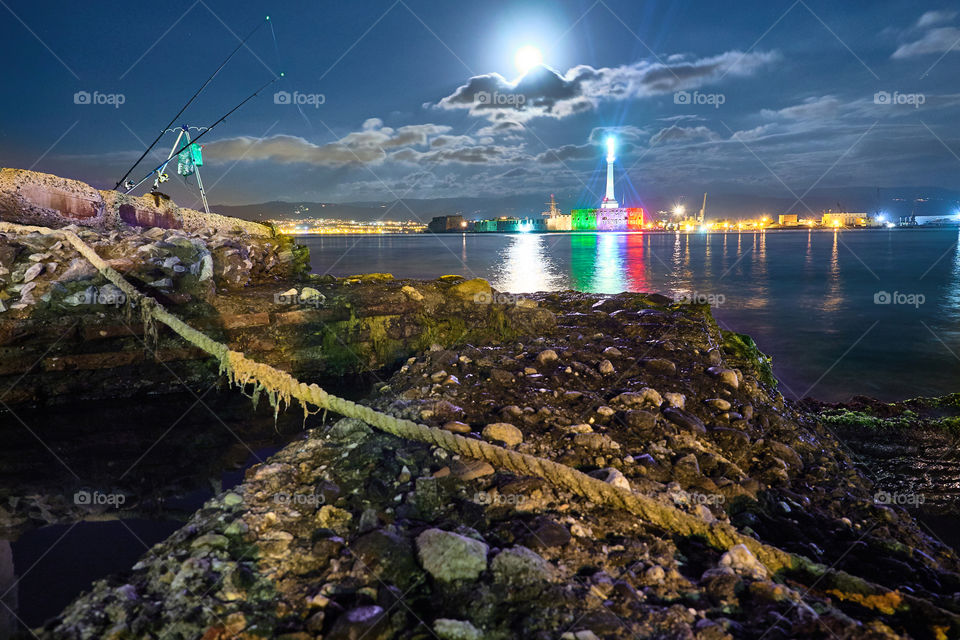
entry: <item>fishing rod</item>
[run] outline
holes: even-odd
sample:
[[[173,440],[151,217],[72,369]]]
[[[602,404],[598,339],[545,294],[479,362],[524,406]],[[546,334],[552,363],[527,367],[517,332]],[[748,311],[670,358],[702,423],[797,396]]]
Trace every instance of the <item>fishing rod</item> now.
[[[266,88],[284,76],[285,74],[281,73],[264,84],[237,105],[195,137],[193,141],[174,151],[159,165],[144,176],[140,181],[126,189],[125,193],[129,193],[135,189],[155,173],[159,171],[173,158],[187,149],[198,140],[208,133],[219,124]]]
[[[118,189],[122,185],[124,181],[147,155],[162,137],[168,128],[169,129],[192,102],[196,99],[209,83],[224,67],[240,48],[244,46],[249,38],[253,36],[263,25],[271,19],[267,15],[265,21],[258,24],[240,43],[205,81],[200,87],[166,126],[162,128],[156,139],[151,143],[134,164],[115,185],[114,190]]]

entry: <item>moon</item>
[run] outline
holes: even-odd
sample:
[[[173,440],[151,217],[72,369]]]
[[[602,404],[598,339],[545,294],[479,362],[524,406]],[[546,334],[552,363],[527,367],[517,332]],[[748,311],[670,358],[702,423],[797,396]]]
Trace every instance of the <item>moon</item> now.
[[[517,50],[514,61],[517,68],[521,74],[525,74],[530,70],[535,67],[542,64],[543,59],[540,50],[534,46],[530,45],[526,45]]]

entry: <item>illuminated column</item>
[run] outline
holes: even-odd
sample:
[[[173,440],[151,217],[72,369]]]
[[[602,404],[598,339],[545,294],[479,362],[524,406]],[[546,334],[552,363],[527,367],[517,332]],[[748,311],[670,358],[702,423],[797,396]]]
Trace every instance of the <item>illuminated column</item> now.
[[[613,167],[615,159],[614,149],[615,145],[615,141],[613,137],[609,137],[606,141],[607,153],[607,170],[606,193],[600,208],[609,209],[615,209],[619,207],[614,195],[614,188]]]

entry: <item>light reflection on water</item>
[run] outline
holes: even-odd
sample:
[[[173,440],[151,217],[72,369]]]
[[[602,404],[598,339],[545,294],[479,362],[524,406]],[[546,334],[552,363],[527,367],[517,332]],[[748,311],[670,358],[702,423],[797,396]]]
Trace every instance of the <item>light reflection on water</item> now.
[[[715,234],[675,234],[655,233],[473,234],[364,237],[312,237],[300,239],[310,247],[314,272],[341,276],[374,271],[388,272],[400,277],[428,279],[451,273],[486,278],[499,290],[517,293],[567,289],[605,293],[627,290],[657,292],[672,296],[722,296],[723,304],[713,309],[720,326],[752,335],[763,350],[774,356],[774,368],[788,396],[807,394],[836,401],[860,393],[890,400],[960,391],[960,255],[957,229],[873,231],[799,231]],[[918,307],[874,304],[874,295],[880,291],[923,294],[927,301]]]

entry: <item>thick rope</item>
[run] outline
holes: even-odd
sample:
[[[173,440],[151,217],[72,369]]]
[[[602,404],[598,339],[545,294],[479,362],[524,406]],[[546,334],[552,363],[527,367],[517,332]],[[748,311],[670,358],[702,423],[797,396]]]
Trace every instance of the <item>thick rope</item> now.
[[[922,599],[884,587],[764,543],[741,533],[728,523],[706,521],[646,496],[612,485],[565,465],[392,416],[330,394],[315,384],[306,385],[285,372],[252,360],[194,329],[169,312],[157,301],[139,292],[72,231],[0,222],[0,231],[54,233],[64,238],[106,278],[125,293],[128,301],[139,303],[146,326],[152,319],[161,322],[190,343],[216,358],[231,383],[242,388],[253,384],[256,392],[266,392],[275,409],[296,399],[307,411],[310,405],[362,421],[394,436],[438,446],[453,453],[489,462],[492,466],[522,475],[544,478],[554,485],[582,496],[597,504],[627,511],[655,527],[685,537],[702,537],[711,547],[726,551],[739,544],[746,546],[771,573],[790,572],[812,576],[816,585],[842,600],[852,600],[865,607],[889,614],[911,610],[923,612],[931,622],[946,621],[960,629],[960,616],[937,607]]]

